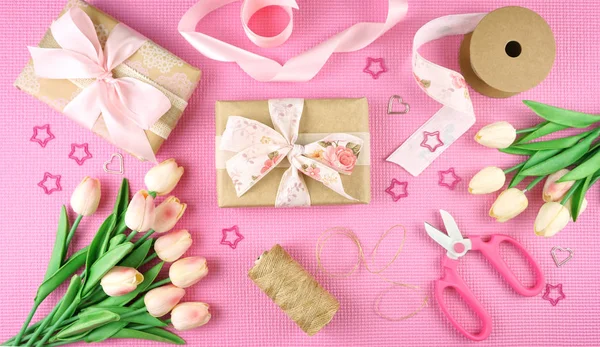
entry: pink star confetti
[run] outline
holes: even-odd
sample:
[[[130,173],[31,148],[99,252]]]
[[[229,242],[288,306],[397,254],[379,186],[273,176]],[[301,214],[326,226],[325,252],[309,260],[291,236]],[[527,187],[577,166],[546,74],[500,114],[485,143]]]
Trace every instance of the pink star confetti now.
[[[92,158],[92,154],[89,152],[88,143],[78,144],[72,143],[71,146],[71,151],[69,154],[68,158],[75,160],[80,167],[86,160]],[[76,156],[75,153],[76,151],[77,153],[77,149],[83,149],[85,156]]]
[[[61,175],[53,175],[50,173],[46,172],[45,171],[43,180],[38,183],[38,186],[42,188],[47,195],[48,195],[56,191],[61,191],[62,189],[61,185],[60,184]],[[54,181],[53,187],[49,188],[47,184],[50,180]]]
[[[222,232],[223,236],[221,241],[220,244],[229,246],[233,249],[235,249],[240,241],[242,241],[244,238],[242,234],[240,234],[239,229],[237,225],[234,226],[230,228],[222,229]],[[231,233],[233,233],[236,235],[236,239],[234,239],[232,243],[227,236]]]
[[[545,292],[542,298],[549,301],[552,305],[552,306],[556,306],[559,301],[566,298],[562,288],[562,284],[559,284],[555,286],[547,283],[546,287]],[[555,299],[550,297],[550,295],[553,289],[557,289],[560,295],[556,298]]]
[[[48,124],[44,124],[46,125],[38,126],[34,126],[33,129],[33,134],[31,138],[30,137],[30,141],[39,143],[42,148],[44,148],[50,140],[54,139],[55,137],[53,134],[50,129],[50,125]],[[44,130],[43,131],[46,135],[42,138],[38,137],[41,135],[40,130]]]
[[[378,79],[379,75],[387,71],[383,58],[374,58],[368,57],[367,60],[367,65],[364,69],[363,72],[367,73],[371,75],[373,79]],[[375,66],[376,70],[373,70],[373,66]]]
[[[460,177],[455,174],[454,168],[451,168],[445,171],[439,171],[439,180],[438,185],[447,187],[451,190],[454,190],[457,184],[461,181]],[[447,179],[448,175],[452,176],[452,180],[449,184]]]
[[[385,192],[391,195],[394,202],[397,202],[399,199],[404,198],[408,196],[407,188],[408,182],[401,182],[394,178],[393,177],[391,185],[385,190]],[[401,187],[401,192],[395,192],[396,185]]]
[[[440,137],[440,133],[439,131],[431,132],[432,133],[425,131],[423,133],[424,137],[422,142],[421,142],[420,146],[426,148],[431,152],[435,152],[436,149],[443,146],[444,144],[441,139]],[[433,143],[433,147],[430,143],[430,140],[434,140]]]

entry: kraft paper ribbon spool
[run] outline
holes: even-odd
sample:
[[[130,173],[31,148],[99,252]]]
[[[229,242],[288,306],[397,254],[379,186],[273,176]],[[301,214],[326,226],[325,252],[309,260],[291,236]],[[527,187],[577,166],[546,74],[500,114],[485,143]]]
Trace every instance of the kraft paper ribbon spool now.
[[[460,48],[460,65],[461,71],[467,83],[475,90],[485,96],[496,98],[506,98],[535,87],[547,77],[554,63],[556,48],[554,36],[547,22],[539,15],[533,11],[523,7],[511,6],[497,9],[486,15],[478,24],[472,33],[466,34]]]
[[[277,243],[272,249],[262,254],[249,271],[248,275],[255,284],[289,316],[304,332],[310,336],[314,335],[329,323],[339,308],[339,304],[335,297],[328,292],[297,262]]]

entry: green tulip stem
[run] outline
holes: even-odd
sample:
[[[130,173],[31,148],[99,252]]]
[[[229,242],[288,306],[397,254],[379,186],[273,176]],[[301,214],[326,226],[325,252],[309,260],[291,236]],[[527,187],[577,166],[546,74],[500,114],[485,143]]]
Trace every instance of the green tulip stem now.
[[[21,329],[15,338],[14,345],[19,346],[20,343],[23,336],[37,309],[41,303],[36,301],[33,306],[30,312]]]
[[[543,180],[546,176],[540,176],[536,178],[526,187],[525,191],[528,191],[534,188],[537,184]]]
[[[145,290],[148,291],[164,285],[171,283],[171,282],[170,278],[165,278],[167,279],[164,279],[155,283],[154,283]]]
[[[50,344],[47,344],[46,347],[55,347],[64,345],[74,343],[79,341],[81,340],[66,340],[68,341],[63,341]]]
[[[139,246],[140,245],[153,234],[156,232],[152,229],[151,229],[143,235],[140,239],[135,242],[134,247],[135,248]]]
[[[154,259],[158,256],[157,253],[154,253],[145,258],[141,265],[140,266],[140,267],[146,264]]]
[[[128,242],[132,240],[137,234],[138,232],[134,230],[132,230],[124,242]]]
[[[42,330],[37,331],[37,329],[34,333],[27,335],[23,336],[23,341],[29,341],[33,344],[37,338],[38,338],[40,333],[45,333],[49,330],[48,329],[44,327],[48,324],[47,323],[40,329],[44,329]],[[63,322],[59,328],[65,327],[66,326],[72,323],[78,319],[80,318],[78,317],[71,317]],[[49,322],[52,318],[47,316],[44,320],[39,322]],[[56,311],[54,311],[50,313],[54,316],[55,312]]]
[[[48,325],[52,320],[54,315],[58,309],[62,301],[62,298],[55,306],[53,310],[41,321],[41,323],[37,329],[29,336],[28,337],[28,341],[29,341],[26,346],[31,346],[37,339],[41,333],[45,331]]]
[[[542,127],[548,123],[547,121],[544,121],[540,123],[533,127],[522,129],[518,129],[516,130],[516,134],[520,134],[532,132],[537,130]]]
[[[68,247],[77,229],[80,222],[83,217],[83,215],[78,215],[73,223],[73,224],[67,236],[66,241],[66,246]]]
[[[37,344],[36,346],[39,347],[43,346],[50,338],[54,331],[61,326],[66,319],[72,315],[75,310],[78,303],[77,301],[73,301],[69,306],[62,314],[58,319],[48,330],[43,337]],[[29,343],[34,342],[33,338]],[[28,344],[30,346],[32,345]]]
[[[23,340],[27,340],[28,338],[34,330],[42,323],[44,319],[41,320],[35,323],[30,326],[25,330],[25,334],[29,334],[30,335],[26,335],[21,339]],[[13,337],[6,341],[2,343],[0,343],[0,346],[9,346],[13,345],[13,341],[15,340],[16,336],[13,336]]]
[[[516,134],[520,134],[532,132],[538,129],[540,127],[538,126],[529,128],[521,129],[516,130]]]
[[[519,169],[525,165],[526,161],[524,161],[514,166],[504,170],[502,171],[506,174],[507,174],[514,171]]]
[[[584,179],[576,181],[566,194],[564,196],[560,203],[563,205],[565,205],[570,198],[571,198],[574,193],[579,187],[583,182],[586,179]]]

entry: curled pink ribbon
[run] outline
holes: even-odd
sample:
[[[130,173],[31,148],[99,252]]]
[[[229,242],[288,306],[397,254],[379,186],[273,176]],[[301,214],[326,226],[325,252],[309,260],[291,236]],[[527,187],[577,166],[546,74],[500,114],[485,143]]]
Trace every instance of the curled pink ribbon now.
[[[356,200],[345,192],[341,180],[340,173],[350,175],[353,170],[364,141],[352,135],[341,133],[330,134],[320,140],[304,145],[296,144],[304,103],[304,99],[278,99],[269,101],[269,111],[275,130],[255,120],[237,116],[230,116],[221,139],[220,150],[236,152],[236,154],[226,162],[226,169],[233,182],[238,197],[245,193],[287,157],[291,167],[284,172],[279,186],[275,204],[276,207],[288,207],[311,206],[310,196],[301,173],[320,182],[337,193],[351,200]]]
[[[283,65],[271,59],[255,54],[202,33],[195,31],[196,25],[209,13],[228,4],[239,0],[202,0],[197,3],[186,12],[179,22],[178,29],[181,35],[202,54],[211,59],[226,62],[235,62],[251,77],[262,82],[299,82],[311,80],[321,69],[332,54],[338,52],[350,52],[360,50],[370,44],[402,20],[406,14],[408,9],[407,0],[388,0],[388,13],[385,23],[360,22],[331,37],[325,41],[292,58]],[[275,47],[285,42],[292,32],[293,24],[292,9],[299,9],[295,0],[244,0],[241,11],[242,24],[249,39],[260,47]],[[249,30],[248,23],[253,14],[266,6],[280,6],[288,13],[290,20],[286,28],[279,34],[273,37],[262,37]]]
[[[93,83],[84,89],[64,108],[63,113],[91,130],[101,114],[113,142],[121,148],[141,158],[157,162],[154,153],[144,131],[150,128],[171,106],[169,99],[158,89],[142,81],[130,77],[114,78],[111,71],[136,52],[147,39],[140,34],[122,23],[117,24],[110,33],[103,51],[97,36],[93,22],[83,10],[73,7],[51,25],[52,36],[62,48],[50,48],[28,47],[33,60],[36,75],[41,78],[56,79],[96,79]]]

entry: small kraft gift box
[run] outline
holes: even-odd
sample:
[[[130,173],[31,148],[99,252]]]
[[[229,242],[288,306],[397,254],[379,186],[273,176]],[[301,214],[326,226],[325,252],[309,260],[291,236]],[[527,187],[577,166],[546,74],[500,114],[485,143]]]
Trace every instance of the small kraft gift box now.
[[[365,98],[352,99],[277,99],[258,101],[216,101],[216,159],[218,206],[223,207],[240,207],[261,206],[294,207],[322,205],[365,204],[370,203],[370,149],[368,104]]]
[[[187,63],[134,30],[91,5],[81,0],[70,0],[46,33],[37,47],[29,47],[31,59],[16,80],[15,86],[41,100],[120,148],[143,160],[156,161],[155,155],[176,125],[200,79],[201,71]]]

